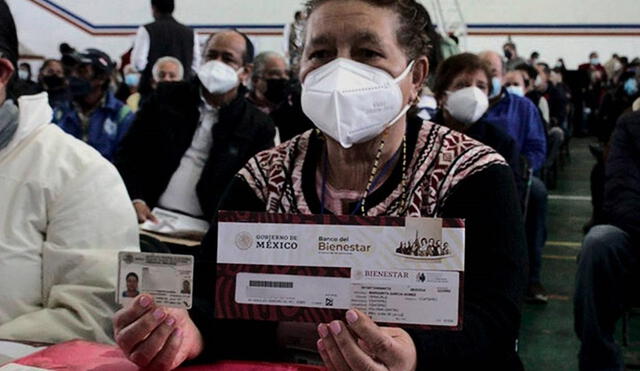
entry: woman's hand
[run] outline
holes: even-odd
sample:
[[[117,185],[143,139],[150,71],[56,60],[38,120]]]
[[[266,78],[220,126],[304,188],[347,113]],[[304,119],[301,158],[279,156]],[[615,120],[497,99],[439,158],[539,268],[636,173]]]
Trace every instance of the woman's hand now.
[[[127,307],[122,309],[115,314],[113,320],[115,339],[117,343],[129,360],[142,367],[154,370],[172,370],[186,360],[194,358],[202,352],[203,342],[200,332],[191,320],[186,310],[162,307],[157,306],[150,295],[140,295]]]
[[[342,321],[333,321],[328,324],[319,324],[318,329],[321,338],[317,343],[318,349],[325,364],[329,370],[392,370],[403,371],[416,369],[417,357],[415,345],[407,332],[402,329],[393,327],[378,327],[368,316],[356,309],[350,309],[346,315],[347,325]]]

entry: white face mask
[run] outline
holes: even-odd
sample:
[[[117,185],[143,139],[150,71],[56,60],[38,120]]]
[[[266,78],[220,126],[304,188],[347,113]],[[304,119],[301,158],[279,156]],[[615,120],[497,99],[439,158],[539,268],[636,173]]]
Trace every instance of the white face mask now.
[[[451,116],[459,122],[466,125],[472,124],[479,120],[488,108],[489,102],[486,94],[481,90],[474,86],[472,86],[452,92],[447,92],[448,96],[444,108],[449,112]]]
[[[28,71],[24,70],[18,70],[18,73],[19,79],[24,80],[28,80],[29,76],[29,75]]]
[[[537,75],[537,76],[534,82],[534,86],[536,87],[540,87],[542,86],[544,82],[541,76],[542,75]]]
[[[322,132],[339,142],[345,148],[349,148],[355,143],[361,143],[372,139],[377,136],[406,113],[411,105],[403,105],[403,95],[398,83],[405,78],[413,66],[413,62],[396,78],[380,69],[345,58],[338,58],[309,73],[304,80],[301,101],[303,111]]]
[[[619,71],[623,68],[622,64],[618,61],[616,59],[613,64],[613,71],[615,71],[615,72]]]
[[[230,66],[222,62],[215,60],[207,62],[200,67],[197,74],[203,86],[212,94],[223,94],[228,92],[239,85],[239,80],[238,73],[242,68],[237,71]]]

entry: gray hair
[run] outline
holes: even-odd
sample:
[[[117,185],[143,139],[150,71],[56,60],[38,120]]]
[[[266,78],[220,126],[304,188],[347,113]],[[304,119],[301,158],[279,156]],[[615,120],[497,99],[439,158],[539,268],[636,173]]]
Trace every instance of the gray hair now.
[[[257,55],[254,59],[254,64],[253,77],[260,77],[264,71],[266,64],[267,60],[273,57],[277,57],[284,61],[285,65],[287,63],[286,59],[280,54],[276,52],[272,51],[265,51]]]
[[[169,62],[174,64],[178,66],[178,73],[180,81],[184,78],[184,68],[181,61],[174,57],[170,56],[166,56],[158,59],[154,64],[152,68],[152,73],[153,79],[157,81],[159,80],[160,66],[165,63]]]

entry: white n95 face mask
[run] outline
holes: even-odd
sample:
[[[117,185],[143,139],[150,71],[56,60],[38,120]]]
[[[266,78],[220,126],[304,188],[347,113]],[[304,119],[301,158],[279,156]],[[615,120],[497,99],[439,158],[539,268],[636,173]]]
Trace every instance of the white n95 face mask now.
[[[238,72],[228,65],[222,62],[215,60],[207,62],[200,67],[197,73],[199,79],[203,86],[212,94],[223,94],[228,92],[237,86],[238,86],[239,82]]]
[[[468,125],[477,122],[487,110],[489,105],[487,95],[481,90],[474,86],[472,86],[452,92],[448,92],[447,100],[445,104],[444,109],[448,111],[454,119],[463,124]]]
[[[355,143],[362,143],[377,136],[406,113],[411,105],[403,105],[403,95],[398,83],[406,77],[413,65],[413,60],[409,65],[397,78],[393,78],[389,73],[377,68],[345,58],[338,58],[309,73],[306,77],[302,85],[301,105],[304,112],[322,132],[339,142],[343,148],[349,148]]]

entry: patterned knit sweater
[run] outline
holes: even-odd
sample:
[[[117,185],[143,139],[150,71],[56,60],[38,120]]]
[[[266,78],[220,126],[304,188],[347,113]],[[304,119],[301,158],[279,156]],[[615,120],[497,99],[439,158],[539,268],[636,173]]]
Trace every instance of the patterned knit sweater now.
[[[429,122],[409,119],[407,127],[406,187],[402,188],[402,165],[396,165],[386,181],[366,198],[366,215],[409,216],[433,216],[465,219],[465,266],[463,290],[463,329],[459,331],[406,329],[416,345],[419,369],[438,370],[466,370],[471,369],[518,370],[523,368],[515,350],[515,341],[518,337],[521,299],[526,279],[526,251],[522,218],[511,171],[500,156],[488,147],[461,134]],[[229,210],[284,213],[320,213],[321,207],[316,187],[316,175],[324,145],[323,137],[312,130],[276,147],[260,153],[250,160],[238,174],[223,197],[220,210]],[[190,313],[205,339],[205,356],[209,358],[277,360],[280,354],[275,341],[276,323],[260,321],[232,321],[214,320],[211,282],[215,282],[217,239],[217,230],[215,221],[203,242],[201,259],[196,259],[195,304]]]
[[[492,165],[506,165],[504,159],[490,148],[456,131],[429,122],[425,122],[420,125],[410,125],[407,133],[408,147],[407,186],[403,188],[401,180],[401,166],[398,164],[388,183],[394,183],[393,187],[381,187],[380,191],[388,191],[382,198],[380,192],[374,192],[370,198],[379,202],[371,203],[367,199],[367,216],[438,216],[443,205],[451,193],[462,180]],[[307,172],[317,162],[318,156],[322,151],[323,141],[317,132],[310,130],[279,146],[260,153],[253,157],[238,174],[251,188],[255,194],[266,206],[266,212],[281,213],[310,214],[319,212],[313,207],[317,200],[308,188],[310,175],[315,176],[315,172]]]

